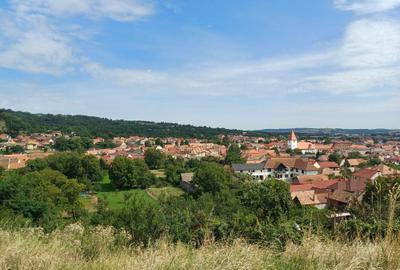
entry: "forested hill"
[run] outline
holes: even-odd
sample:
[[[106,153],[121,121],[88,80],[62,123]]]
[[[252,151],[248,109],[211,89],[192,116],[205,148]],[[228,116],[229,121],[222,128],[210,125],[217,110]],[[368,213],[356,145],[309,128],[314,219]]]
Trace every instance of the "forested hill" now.
[[[103,137],[126,136],[134,135],[159,137],[212,138],[219,134],[241,134],[243,131],[218,128],[202,127],[198,127],[190,125],[183,125],[172,123],[159,123],[143,121],[137,121],[115,120],[97,117],[78,115],[63,115],[41,114],[35,114],[24,112],[20,112],[4,109],[0,109],[0,131],[5,131],[11,135],[15,135],[23,132],[28,134],[32,133],[52,131],[60,131],[66,133],[74,132],[81,136],[99,136]]]

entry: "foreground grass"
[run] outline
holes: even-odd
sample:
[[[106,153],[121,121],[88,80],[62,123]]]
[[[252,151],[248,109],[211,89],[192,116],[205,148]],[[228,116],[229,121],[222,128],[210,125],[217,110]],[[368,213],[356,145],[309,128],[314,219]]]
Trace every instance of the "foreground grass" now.
[[[172,245],[167,241],[161,241],[148,248],[123,245],[129,240],[130,236],[123,232],[118,232],[109,227],[99,227],[88,230],[77,224],[66,227],[63,231],[56,231],[50,234],[45,234],[39,229],[29,229],[17,231],[10,231],[0,230],[0,269],[144,269],[283,269],[400,269],[400,241],[395,241],[390,243],[385,241],[366,243],[355,241],[350,244],[344,244],[333,241],[325,241],[315,238],[306,239],[303,244],[299,246],[289,244],[285,252],[277,252],[271,249],[247,244],[242,241],[237,241],[231,244],[220,244],[210,243],[197,249],[181,244]]]

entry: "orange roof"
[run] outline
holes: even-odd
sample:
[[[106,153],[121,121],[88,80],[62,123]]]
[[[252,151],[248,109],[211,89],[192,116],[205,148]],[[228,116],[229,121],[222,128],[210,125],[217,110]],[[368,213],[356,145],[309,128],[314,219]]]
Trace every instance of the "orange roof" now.
[[[302,184],[308,183],[312,184],[310,183],[325,181],[329,180],[329,178],[328,176],[319,174],[320,175],[305,175],[297,176],[297,181]]]
[[[304,141],[300,141],[297,146],[297,148],[301,150],[314,149],[315,147],[312,143]]]
[[[297,199],[300,203],[302,205],[311,205],[326,204],[328,194],[322,194],[324,193],[319,194],[315,194],[315,192],[314,190],[311,190],[307,191],[301,191],[294,194],[292,194],[292,198],[295,199]]]
[[[379,170],[375,169],[370,169],[366,168],[354,173],[353,176],[353,177],[357,177],[361,178],[372,179],[378,172],[379,174]]]
[[[324,189],[333,188],[339,181],[340,180],[332,179],[331,180],[319,181],[313,182],[312,184],[314,188],[319,189]]]
[[[325,161],[327,162],[318,162],[318,164],[319,164],[321,168],[339,168],[339,165],[335,162]]]
[[[294,184],[290,185],[290,192],[296,192],[301,191],[312,190],[313,186],[312,184]]]
[[[348,159],[347,161],[350,166],[354,167],[366,162],[366,160],[362,159]]]

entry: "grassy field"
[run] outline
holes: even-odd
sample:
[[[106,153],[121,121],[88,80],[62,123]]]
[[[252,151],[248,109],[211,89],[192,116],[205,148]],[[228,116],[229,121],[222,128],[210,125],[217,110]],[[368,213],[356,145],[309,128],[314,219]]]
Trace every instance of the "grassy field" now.
[[[98,198],[106,198],[108,202],[108,207],[111,209],[117,209],[123,207],[124,203],[125,194],[140,194],[149,199],[150,200],[157,200],[164,196],[167,198],[172,197],[176,197],[182,195],[184,192],[179,188],[174,187],[150,188],[146,190],[134,189],[127,191],[115,191],[110,182],[108,175],[106,175],[103,180],[101,186],[101,190],[95,196],[91,197],[81,198],[81,200],[85,208],[86,209],[91,212],[95,211]],[[159,175],[164,172],[157,171]]]
[[[150,196],[149,196],[147,192],[144,190],[135,189],[127,191],[115,191],[113,187],[111,185],[108,175],[106,175],[103,180],[101,188],[101,191],[97,193],[97,197],[100,198],[104,197],[107,199],[108,203],[108,207],[111,209],[117,209],[123,207],[125,194],[131,193],[132,194],[140,194],[144,196],[150,200],[155,200]],[[89,205],[87,208],[90,207],[90,202]]]
[[[109,227],[98,227],[85,230],[80,224],[72,224],[61,230],[57,230],[50,234],[44,234],[42,230],[33,228],[15,231],[0,230],[0,269],[44,269],[48,270],[63,269],[137,269],[144,270],[163,269],[174,270],[185,269],[248,270],[255,269],[302,270],[337,269],[400,269],[400,241],[391,241],[383,240],[371,242],[365,242],[356,240],[350,243],[344,243],[316,238],[306,238],[301,245],[288,244],[286,251],[279,251],[269,248],[248,244],[243,241],[238,240],[230,244],[226,244],[209,242],[197,249],[181,244],[172,244],[167,241],[160,241],[147,248],[117,244],[123,239],[129,240],[130,236],[125,233],[116,231]]]
[[[82,203],[84,208],[90,212],[95,212],[96,210],[97,201],[97,197],[95,196],[90,196],[88,197],[82,197],[81,200]]]
[[[161,169],[159,170],[151,170],[152,173],[158,178],[164,178],[165,176],[165,171]]]
[[[124,198],[125,194],[140,194],[149,199],[150,200],[155,200],[150,196],[148,195],[146,191],[142,190],[131,190],[127,191],[121,191],[103,192],[99,192],[96,196],[100,198],[104,197],[107,199],[108,203],[108,207],[111,209],[115,209],[122,208],[124,205]]]
[[[153,196],[157,198],[165,197],[167,198],[174,197],[178,197],[185,193],[184,192],[182,189],[175,187],[162,187],[160,188],[148,188],[147,191]]]

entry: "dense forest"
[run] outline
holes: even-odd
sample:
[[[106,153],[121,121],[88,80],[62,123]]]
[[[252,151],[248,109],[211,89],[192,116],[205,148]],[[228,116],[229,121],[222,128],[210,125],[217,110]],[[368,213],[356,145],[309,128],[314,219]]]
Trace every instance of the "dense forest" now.
[[[93,137],[98,136],[106,138],[117,136],[127,136],[136,135],[141,136],[164,137],[206,138],[211,138],[221,134],[242,134],[244,131],[220,128],[200,127],[189,125],[184,125],[173,123],[159,123],[144,121],[111,120],[111,119],[79,115],[63,115],[41,114],[34,114],[3,109],[0,109],[0,128],[12,135],[15,135],[24,132],[29,134],[32,133],[52,131],[60,131],[64,133],[69,133],[73,132],[81,136]],[[262,133],[257,134],[253,132],[249,135],[262,135]]]

